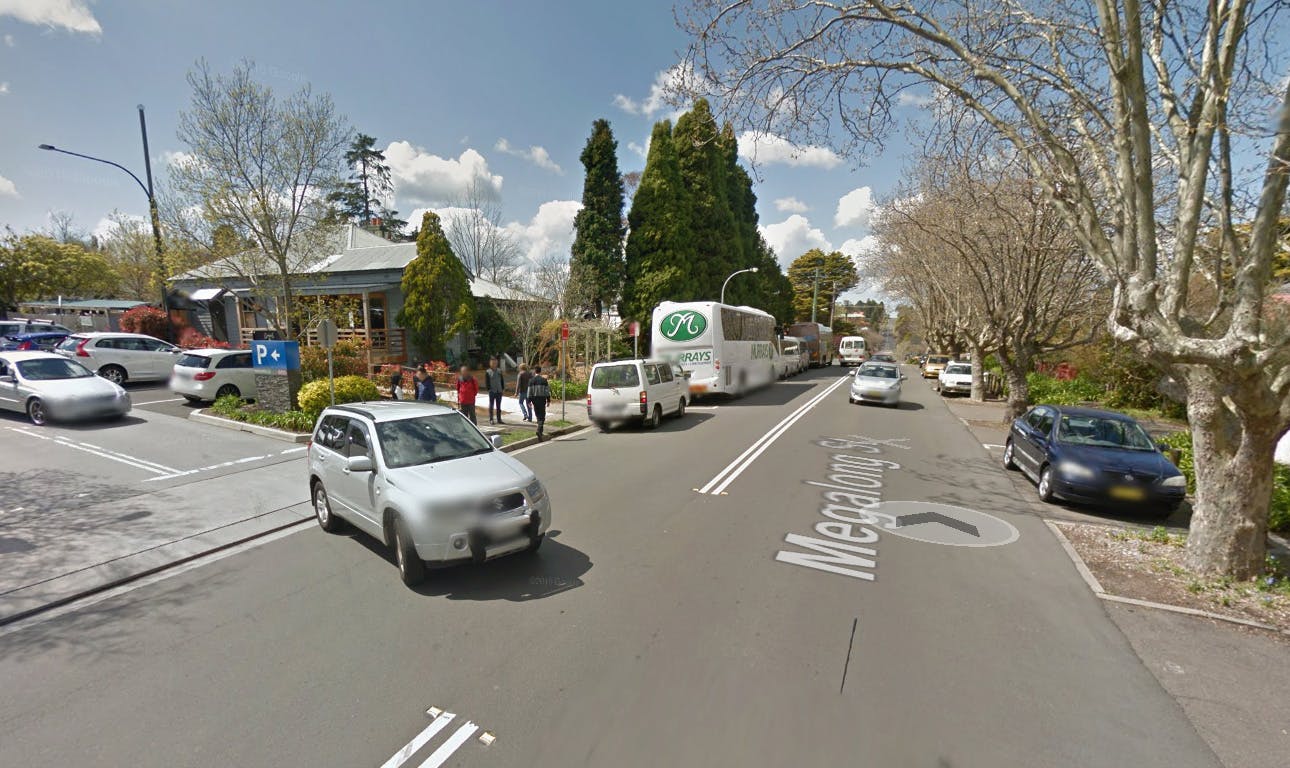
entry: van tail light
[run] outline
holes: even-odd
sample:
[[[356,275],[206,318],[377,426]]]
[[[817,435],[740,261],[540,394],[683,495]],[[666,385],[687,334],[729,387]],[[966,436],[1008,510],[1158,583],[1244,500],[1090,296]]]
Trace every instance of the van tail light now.
[[[215,371],[205,371],[195,374],[193,378],[198,381],[206,381],[212,379],[215,375]]]
[[[90,339],[86,339],[79,342],[76,349],[76,355],[79,357],[90,357],[90,354],[86,351],[85,347],[89,340]]]
[[[587,399],[586,404],[588,409],[590,409],[592,405],[592,398],[590,394],[587,397]]]
[[[646,414],[648,411],[648,399],[646,390],[642,390],[639,395],[640,409],[641,414]]]

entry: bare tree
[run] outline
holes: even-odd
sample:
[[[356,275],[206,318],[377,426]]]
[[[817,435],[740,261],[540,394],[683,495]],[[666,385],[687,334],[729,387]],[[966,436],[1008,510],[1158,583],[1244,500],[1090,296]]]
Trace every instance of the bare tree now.
[[[747,0],[691,0],[687,26],[692,35],[696,80],[719,94],[738,119],[766,131],[817,140],[839,123],[850,152],[880,139],[891,128],[898,93],[931,85],[941,97],[962,104],[1014,146],[1084,252],[1099,264],[1114,290],[1108,330],[1184,383],[1196,459],[1197,493],[1185,561],[1193,571],[1247,578],[1263,571],[1275,444],[1290,424],[1290,339],[1266,327],[1271,266],[1290,170],[1290,77],[1273,86],[1287,71],[1279,14],[1285,4],[1221,0],[1201,5],[1160,0],[1058,0],[1041,6],[1021,0],[957,0],[935,3],[864,0],[847,4],[786,0],[765,6]],[[1264,167],[1246,176],[1237,159],[1243,151],[1263,154]],[[1205,280],[1215,285],[1213,302],[1194,303],[1190,286]],[[1212,254],[1197,246],[1208,239],[1215,244]]]
[[[308,85],[284,99],[253,78],[253,64],[244,61],[228,75],[214,74],[203,60],[187,76],[193,92],[190,109],[180,115],[178,135],[192,156],[170,166],[171,187],[177,197],[172,208],[173,221],[196,241],[214,249],[214,234],[226,226],[254,247],[224,256],[221,271],[231,270],[260,286],[271,275],[278,283],[272,315],[279,330],[289,331],[292,316],[292,277],[312,267],[326,253],[328,206],[326,196],[338,186],[350,130],[327,95],[315,95]]]
[[[533,289],[536,294],[550,301],[560,310],[561,316],[569,318],[571,308],[577,306],[579,297],[571,295],[577,291],[571,291],[569,255],[549,254],[538,261],[533,270]]]
[[[499,285],[510,283],[519,269],[521,258],[519,246],[503,226],[503,211],[494,189],[486,179],[476,176],[461,195],[449,201],[449,210],[445,212],[447,235],[454,252],[463,263],[472,278],[480,277]]]
[[[155,246],[150,226],[141,219],[131,217],[115,210],[109,217],[111,226],[102,238],[101,244],[112,262],[119,277],[121,297],[138,300],[149,300],[159,292],[157,281]]]

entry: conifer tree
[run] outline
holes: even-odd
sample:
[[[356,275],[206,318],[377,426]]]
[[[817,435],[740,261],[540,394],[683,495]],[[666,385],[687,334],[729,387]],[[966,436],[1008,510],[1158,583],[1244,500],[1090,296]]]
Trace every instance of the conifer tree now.
[[[398,324],[408,329],[416,346],[432,359],[443,359],[448,341],[455,335],[471,328],[474,321],[475,309],[465,268],[453,252],[437,214],[427,211],[423,217],[417,240],[417,257],[405,268],[401,285],[405,300],[397,316]]]
[[[616,155],[617,143],[607,120],[599,119],[593,123],[593,129],[581,155],[585,173],[582,207],[574,221],[576,235],[571,251],[571,284],[597,317],[601,317],[606,308],[616,300],[621,292],[624,272],[623,239],[625,232],[623,224],[624,190]]]

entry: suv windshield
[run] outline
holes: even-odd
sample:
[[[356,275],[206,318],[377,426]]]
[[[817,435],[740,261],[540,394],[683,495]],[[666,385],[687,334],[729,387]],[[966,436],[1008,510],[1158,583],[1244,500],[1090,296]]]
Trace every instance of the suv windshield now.
[[[18,370],[23,378],[33,381],[68,379],[91,377],[95,375],[83,366],[71,360],[61,359],[46,358],[33,360],[21,361],[16,364]]]
[[[1149,436],[1137,423],[1126,420],[1087,416],[1063,415],[1058,425],[1057,438],[1059,442],[1070,444],[1152,451],[1156,450]]]
[[[597,367],[593,373],[591,383],[592,389],[601,389],[639,386],[639,377],[636,364],[622,364],[620,365],[610,365]]]
[[[392,469],[445,461],[494,451],[490,442],[458,412],[376,423],[376,430],[386,466]]]

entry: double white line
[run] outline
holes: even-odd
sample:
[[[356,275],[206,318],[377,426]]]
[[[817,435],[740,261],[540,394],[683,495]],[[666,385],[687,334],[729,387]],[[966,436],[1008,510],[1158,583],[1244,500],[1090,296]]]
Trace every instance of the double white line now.
[[[773,427],[702,487],[694,490],[702,494],[722,495],[727,487],[761,455],[776,440],[819,403],[840,386],[850,380],[851,376],[844,376],[836,381]]]
[[[386,761],[380,768],[399,768],[431,740],[448,726],[456,717],[456,713],[442,712],[426,728]],[[420,768],[440,768],[478,729],[478,725],[468,721],[462,725],[431,754],[424,762],[420,763]]]

